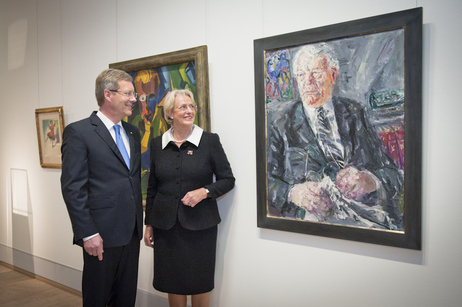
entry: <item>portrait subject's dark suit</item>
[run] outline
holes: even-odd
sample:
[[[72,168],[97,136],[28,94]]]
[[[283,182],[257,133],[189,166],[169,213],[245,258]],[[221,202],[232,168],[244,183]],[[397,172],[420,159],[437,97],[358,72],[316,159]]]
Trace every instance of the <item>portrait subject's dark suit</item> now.
[[[74,235],[73,242],[83,247],[83,238],[99,233],[103,241],[103,259],[110,259],[111,248],[123,247],[136,239],[138,246],[138,250],[133,249],[133,266],[137,271],[139,250],[139,243],[143,235],[142,228],[142,219],[143,211],[142,206],[140,156],[140,134],[136,127],[128,123],[122,122],[130,143],[130,171],[127,167],[117,146],[108,129],[94,111],[90,117],[71,124],[64,129],[62,151],[62,171],[61,180],[62,192],[70,218]],[[99,265],[98,258],[84,253],[84,283],[86,269],[91,270],[91,263]]]
[[[287,196],[290,190],[294,185],[308,181],[320,181],[326,174],[334,180],[339,168],[326,156],[321,148],[311,127],[303,105],[301,101],[287,103],[273,113],[268,115],[268,203],[274,207],[272,211],[283,216],[296,205],[288,203]],[[387,211],[394,211],[396,206],[392,200],[401,192],[403,185],[403,177],[391,158],[384,151],[380,142],[365,113],[365,108],[359,103],[348,99],[333,97],[332,101],[341,142],[344,148],[344,159],[345,167],[352,166],[361,171],[367,170],[377,177],[382,185],[381,194],[373,198],[381,197],[382,204]]]

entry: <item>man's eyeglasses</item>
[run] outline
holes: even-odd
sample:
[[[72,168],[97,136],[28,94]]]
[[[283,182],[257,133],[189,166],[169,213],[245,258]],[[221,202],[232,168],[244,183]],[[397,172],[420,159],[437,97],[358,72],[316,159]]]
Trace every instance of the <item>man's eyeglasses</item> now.
[[[124,95],[129,98],[135,97],[133,98],[137,99],[138,95],[136,92],[127,92],[115,90],[110,90],[108,91],[120,93]]]
[[[198,109],[197,105],[193,105],[192,104],[188,105],[182,105],[177,107],[180,111],[184,111],[188,108],[192,110],[197,111],[197,107]]]

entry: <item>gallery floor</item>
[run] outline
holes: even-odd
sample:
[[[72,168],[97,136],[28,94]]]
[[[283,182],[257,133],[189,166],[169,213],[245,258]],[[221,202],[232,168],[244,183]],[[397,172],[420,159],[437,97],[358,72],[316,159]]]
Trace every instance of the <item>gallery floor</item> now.
[[[46,307],[54,306],[64,307],[79,306],[83,304],[80,296],[77,292],[73,293],[51,284],[24,272],[16,270],[4,263],[0,262],[0,306],[4,307],[23,306]]]

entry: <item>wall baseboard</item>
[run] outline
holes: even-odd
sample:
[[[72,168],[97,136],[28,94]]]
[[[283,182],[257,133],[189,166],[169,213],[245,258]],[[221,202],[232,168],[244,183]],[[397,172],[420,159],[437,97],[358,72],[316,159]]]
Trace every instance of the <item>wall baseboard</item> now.
[[[43,278],[43,280],[58,284],[62,287],[69,288],[69,292],[80,293],[81,289],[81,279],[82,271],[77,269],[73,268],[45,259],[17,249],[0,244],[0,261],[1,261],[14,267],[14,269],[22,272],[39,279]]]

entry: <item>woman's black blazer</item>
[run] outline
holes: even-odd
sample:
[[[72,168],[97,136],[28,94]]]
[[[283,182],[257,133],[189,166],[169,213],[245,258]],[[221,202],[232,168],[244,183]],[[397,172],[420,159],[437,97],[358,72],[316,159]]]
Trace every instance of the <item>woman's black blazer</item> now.
[[[221,220],[217,205],[217,198],[231,190],[234,186],[235,180],[229,163],[217,134],[204,131],[198,147],[187,141],[179,148],[172,141],[162,150],[162,135],[152,140],[150,148],[151,153],[150,171],[146,203],[146,214],[145,223],[157,228],[167,230],[173,227],[178,219],[183,227],[190,230],[199,230],[206,229],[219,224]],[[186,193],[202,187],[207,188],[212,196],[203,200],[194,207],[185,206],[181,201]]]

